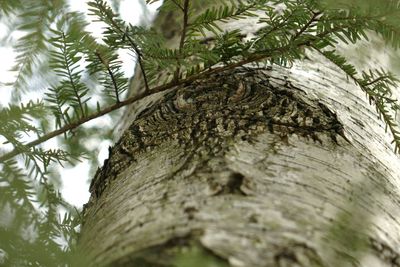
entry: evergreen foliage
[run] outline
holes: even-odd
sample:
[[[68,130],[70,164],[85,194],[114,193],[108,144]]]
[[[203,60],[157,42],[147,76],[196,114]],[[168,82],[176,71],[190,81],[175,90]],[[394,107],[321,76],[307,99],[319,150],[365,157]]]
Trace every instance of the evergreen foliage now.
[[[0,17],[5,16],[10,18],[9,24],[13,28],[24,33],[22,37],[18,39],[14,47],[18,54],[15,64],[12,69],[18,72],[17,79],[12,85],[15,89],[14,98],[18,99],[21,93],[25,92],[30,89],[27,82],[33,74],[37,75],[41,64],[45,63],[45,54],[47,50],[46,34],[47,34],[49,25],[56,19],[59,14],[63,14],[66,7],[65,0],[61,0],[49,1],[45,0],[29,1],[14,1],[2,0],[0,3]]]
[[[155,29],[132,25],[122,20],[106,1],[98,0],[88,1],[88,8],[92,19],[106,24],[102,40],[97,40],[85,28],[88,23],[82,14],[71,11],[65,0],[34,0],[30,1],[0,0],[0,16],[9,18],[8,26],[13,30],[19,30],[25,33],[14,46],[18,54],[14,68],[18,73],[17,80],[12,84],[15,93],[14,102],[0,109],[0,134],[5,144],[0,153],[0,214],[7,214],[12,223],[0,222],[0,248],[8,254],[6,261],[10,266],[64,266],[73,252],[80,221],[79,212],[64,201],[56,189],[59,182],[54,170],[55,164],[73,164],[84,156],[90,158],[95,166],[97,151],[91,151],[80,144],[90,138],[110,139],[110,132],[95,127],[82,129],[81,125],[88,121],[108,114],[144,97],[208,75],[254,62],[260,62],[289,67],[296,61],[304,58],[307,49],[315,50],[335,64],[363,90],[392,135],[395,153],[400,150],[400,133],[395,117],[400,107],[392,91],[398,84],[396,77],[387,70],[378,69],[360,72],[335,49],[339,41],[350,45],[368,39],[368,31],[374,31],[395,49],[400,48],[400,3],[396,0],[375,1],[259,0],[235,0],[223,1],[205,8],[200,13],[194,12],[195,0],[165,0],[160,12],[178,11],[181,22],[177,48],[170,48],[168,44]],[[119,49],[128,49],[135,55],[146,89],[129,98],[125,96],[129,83],[121,69],[121,61],[118,55]],[[264,26],[250,39],[244,39],[239,30],[223,31],[221,25],[232,20],[240,20],[249,18],[255,19]],[[21,92],[35,89],[30,87],[30,82],[35,76],[54,77],[47,81],[43,100],[31,101],[26,104],[17,103]],[[58,136],[63,148],[45,149],[43,142]],[[58,211],[61,207],[66,215],[60,219]],[[160,0],[146,0],[148,5]],[[27,232],[22,231],[27,225],[31,226]],[[100,95],[95,87],[102,87]],[[118,7],[118,1],[113,1],[114,7]],[[164,76],[159,76],[161,69]]]

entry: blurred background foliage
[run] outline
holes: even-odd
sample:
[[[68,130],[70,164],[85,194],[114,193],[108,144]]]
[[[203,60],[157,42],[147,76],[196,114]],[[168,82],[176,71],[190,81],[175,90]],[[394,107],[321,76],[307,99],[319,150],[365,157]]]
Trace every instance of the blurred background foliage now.
[[[344,52],[346,56],[353,59],[358,67],[364,67],[369,65],[369,61],[379,58],[381,58],[385,66],[388,66],[391,71],[396,74],[400,74],[400,54],[399,50],[392,49],[383,39],[371,33],[371,38],[369,43],[370,47],[362,46],[358,44],[346,47]],[[386,5],[389,5],[397,1],[389,0],[320,0],[323,7],[330,9],[353,9],[358,10],[359,14],[363,14],[367,17],[369,16],[373,17],[380,10]],[[400,17],[398,14],[396,9],[392,9],[386,16],[386,21],[393,25],[400,25]],[[375,50],[371,54],[370,46]],[[398,30],[396,30],[399,34]]]
[[[80,116],[112,102],[101,85],[105,82],[99,69],[92,76],[82,70],[81,64],[87,65],[90,61],[77,49],[76,44],[88,49],[101,47],[104,42],[86,29],[95,17],[86,15],[87,10],[73,10],[68,0],[0,0],[0,24],[4,32],[0,41],[0,46],[13,48],[17,55],[13,66],[8,67],[15,75],[14,81],[9,83],[0,83],[0,92],[2,99],[7,98],[7,91],[12,90],[8,106],[0,106],[0,156],[16,147],[22,149],[24,144],[47,132],[56,129]],[[98,160],[100,149],[99,143],[112,140],[112,121],[118,120],[119,112],[115,112],[106,116],[99,122],[70,131],[56,140],[29,150],[25,149],[23,155],[0,162],[0,266],[89,266],[76,250],[76,244],[81,221],[80,213],[81,207],[75,207],[65,201],[59,192],[63,182],[60,178],[60,170],[65,167],[71,167],[83,160],[91,165],[92,172],[101,164]],[[68,90],[62,91],[61,86],[80,88],[81,104],[75,96],[63,95],[64,103],[57,102],[57,94],[65,94]],[[139,1],[143,12],[142,22],[149,23],[151,18],[144,1]],[[82,105],[81,113],[71,112],[64,107],[68,100],[71,107]],[[75,80],[66,85],[63,75],[69,76],[63,70],[69,69]],[[122,1],[112,0],[108,3],[118,12]],[[59,59],[65,56],[69,57],[62,66]],[[132,16],[139,16],[140,10],[132,10]],[[89,182],[92,175],[88,177],[79,177]],[[133,56],[129,67],[134,68]],[[120,59],[115,58],[116,64],[120,63]],[[115,55],[118,50],[108,52]],[[84,103],[90,99],[95,100],[90,103]],[[59,116],[55,118],[57,111]]]

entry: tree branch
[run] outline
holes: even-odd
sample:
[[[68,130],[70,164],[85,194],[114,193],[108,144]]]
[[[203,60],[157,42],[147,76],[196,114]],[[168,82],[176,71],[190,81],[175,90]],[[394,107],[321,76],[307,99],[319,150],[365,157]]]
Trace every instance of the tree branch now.
[[[184,11],[184,8],[175,0],[171,0],[171,2],[173,2],[177,7],[183,11]]]
[[[293,45],[287,45],[285,46],[279,47],[272,50],[267,50],[249,55],[249,56],[237,62],[222,66],[208,69],[181,80],[175,79],[168,83],[167,84],[148,89],[144,92],[138,95],[116,103],[91,115],[80,119],[68,125],[66,125],[35,140],[25,145],[25,148],[30,148],[42,143],[54,137],[72,130],[89,121],[102,116],[120,108],[133,103],[150,95],[167,90],[179,85],[190,83],[197,80],[212,74],[218,73],[239,67],[249,63],[260,61],[272,57],[270,55],[283,54],[293,48]],[[322,53],[324,53],[313,45],[312,42],[332,32],[332,28],[330,31],[320,33],[317,36],[311,37],[306,40],[296,43],[295,47],[310,46]],[[0,162],[3,162],[23,152],[17,148],[1,156],[0,157]],[[313,17],[297,34],[293,36],[292,41],[298,38],[317,16],[315,13]],[[379,111],[384,117],[392,133],[396,133],[396,131],[384,112],[381,107],[378,107]],[[185,37],[182,34],[181,38],[180,47],[183,47]],[[396,142],[396,148],[400,148],[400,142]],[[185,6],[188,7],[189,0],[185,0]],[[351,78],[357,79],[355,76]],[[146,82],[144,86],[148,86]],[[131,40],[133,44],[135,43]]]
[[[181,80],[171,82],[167,84],[153,88],[133,97],[131,97],[123,101],[119,102],[88,116],[80,119],[70,124],[64,126],[59,129],[42,136],[35,140],[24,145],[25,149],[33,147],[61,134],[63,134],[78,127],[83,124],[91,120],[95,119],[127,105],[131,104],[143,98],[156,93],[165,91],[179,85],[190,83],[197,80],[212,74],[218,73],[238,67],[242,66],[246,64],[262,60],[270,57],[270,54],[254,54],[243,60],[227,65],[207,70],[193,75]],[[0,162],[3,162],[19,154],[23,153],[23,150],[15,149],[0,157]],[[291,47],[286,46],[279,49],[283,52]]]
[[[307,23],[297,32],[296,33],[292,38],[292,40],[296,39],[302,34],[310,27],[313,22],[318,21],[318,16],[322,14],[322,12],[313,12],[313,15]]]
[[[138,63],[140,67],[142,75],[144,80],[145,90],[147,91],[149,90],[149,86],[147,76],[144,69],[143,58],[143,56],[139,48],[136,44],[130,37],[127,33],[127,32],[120,29],[118,25],[116,25],[114,21],[111,18],[111,20],[116,28],[126,36],[134,51],[137,54],[138,58]]]
[[[122,30],[112,17],[108,17],[114,28],[121,33],[122,33],[122,39],[126,37],[135,53],[137,54],[138,58],[138,64],[139,64],[144,81],[145,89],[147,91],[149,90],[149,86],[147,76],[144,69],[143,59],[142,61],[143,56],[139,48],[136,44],[128,34],[127,30]]]
[[[364,86],[369,86],[374,84],[382,80],[384,80],[390,78],[390,76],[384,75],[386,76],[382,76],[375,79],[365,84],[362,85]]]
[[[118,103],[120,102],[118,88],[117,83],[115,79],[114,75],[111,70],[108,63],[104,61],[104,60],[101,55],[97,50],[95,53],[96,55],[105,67],[106,67],[107,71],[109,74],[112,81],[116,97],[116,102]]]

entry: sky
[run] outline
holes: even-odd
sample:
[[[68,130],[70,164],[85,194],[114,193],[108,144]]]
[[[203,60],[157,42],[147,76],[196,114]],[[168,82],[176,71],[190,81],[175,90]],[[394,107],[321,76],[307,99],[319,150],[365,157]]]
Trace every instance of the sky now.
[[[71,204],[80,207],[88,201],[90,195],[88,190],[89,186],[88,180],[90,166],[86,160],[71,168],[59,168],[62,180],[62,184],[61,193],[65,200]],[[14,61],[17,54],[13,51],[12,47],[4,47],[0,46],[1,63],[0,65],[0,106],[6,106],[11,96],[11,92],[12,88],[3,86],[2,87],[1,83],[14,82],[17,74],[9,71],[9,68],[14,65]],[[126,21],[134,25],[138,23],[143,13],[139,0],[121,0],[120,7],[120,15]],[[133,75],[134,63],[132,56],[127,53],[121,52],[120,55],[123,62],[122,70],[125,72],[125,76],[130,77]],[[103,142],[91,144],[95,146],[101,147],[98,157],[100,163],[107,157],[109,142],[103,140]],[[69,0],[71,9],[87,13],[87,8],[86,1],[80,0]],[[100,39],[102,30],[101,28],[102,24],[98,22],[89,24],[87,29]],[[41,97],[36,93],[24,94],[22,101],[24,102],[30,99],[36,99]],[[0,39],[7,34],[7,28],[0,23]],[[153,15],[159,5],[159,2],[149,7],[149,12]],[[47,146],[57,146],[56,141],[45,142]],[[95,123],[110,123],[109,121],[100,119]],[[18,33],[15,33],[15,38],[18,38]]]

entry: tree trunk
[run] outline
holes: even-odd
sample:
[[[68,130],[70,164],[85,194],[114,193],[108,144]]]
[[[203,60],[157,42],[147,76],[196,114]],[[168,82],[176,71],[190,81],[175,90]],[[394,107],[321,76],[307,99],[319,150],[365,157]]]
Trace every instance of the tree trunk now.
[[[96,266],[198,266],[187,264],[192,260],[202,260],[200,266],[264,266],[400,266],[400,166],[390,144],[391,138],[385,131],[384,125],[360,89],[346,79],[345,74],[318,56],[310,55],[310,59],[305,60],[292,68],[247,66],[215,75],[145,99],[136,110],[127,117],[130,125],[110,152],[110,157],[98,172],[91,187],[92,197],[85,210],[80,244]]]

